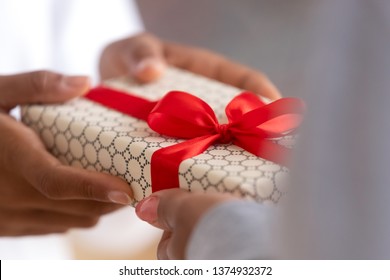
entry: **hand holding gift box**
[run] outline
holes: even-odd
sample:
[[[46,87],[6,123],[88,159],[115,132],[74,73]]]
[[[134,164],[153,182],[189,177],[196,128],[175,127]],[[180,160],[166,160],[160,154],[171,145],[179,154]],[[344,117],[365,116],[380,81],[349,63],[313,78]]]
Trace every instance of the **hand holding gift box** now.
[[[0,110],[2,135],[0,144],[2,160],[0,164],[1,195],[2,199],[0,205],[2,209],[4,226],[0,232],[0,235],[23,235],[62,231],[82,224],[79,215],[84,216],[85,226],[91,226],[103,214],[118,209],[118,204],[128,204],[132,195],[129,186],[124,181],[109,175],[91,172],[62,165],[59,160],[48,153],[40,138],[28,128],[8,115],[9,111],[15,106],[38,103],[47,104],[66,101],[73,97],[81,95],[89,85],[88,76],[67,76],[48,71],[36,71],[27,73],[0,76],[1,101]],[[140,34],[108,45],[101,56],[100,69],[103,78],[128,74],[143,80],[155,79],[164,69],[163,67],[153,68],[159,65],[171,64],[236,85],[241,85],[245,88],[275,99],[280,95],[273,85],[262,74],[207,51],[195,48],[164,42],[148,34]],[[72,148],[72,153],[77,155],[77,142],[67,143],[69,136],[56,135],[56,143],[61,150],[64,143]],[[50,133],[44,131],[42,137],[49,141],[44,144],[51,147]],[[45,215],[32,215],[37,208],[44,209]],[[70,219],[62,219],[63,214],[70,214],[74,216],[66,216]],[[104,170],[98,165],[90,169]],[[98,156],[105,157],[103,149]],[[108,204],[103,202],[112,202],[116,204]],[[89,161],[94,157],[88,156]],[[72,126],[72,133],[76,132]],[[56,133],[54,127],[51,132]],[[65,163],[64,157],[60,156]],[[51,124],[46,122],[45,126]]]
[[[110,173],[124,178],[132,185],[136,201],[140,201],[154,190],[179,186],[192,191],[212,191],[227,192],[261,201],[270,201],[277,202],[283,191],[278,185],[287,173],[287,168],[268,160],[281,161],[283,147],[269,139],[283,136],[295,128],[296,122],[278,122],[277,126],[271,126],[272,119],[290,114],[300,114],[302,110],[302,102],[294,99],[283,99],[266,106],[255,96],[247,93],[236,97],[241,90],[191,73],[171,68],[160,81],[145,85],[138,85],[125,79],[117,79],[107,82],[106,87],[117,88],[113,91],[103,88],[98,89],[88,94],[90,98],[117,110],[111,110],[96,103],[81,99],[59,106],[31,106],[24,110],[23,117],[25,123],[37,130],[50,151],[64,162],[71,165]],[[217,112],[217,118],[208,104],[193,96],[183,93],[173,92],[167,95],[158,103],[149,100],[156,100],[173,90],[181,90],[193,93],[205,100]],[[119,111],[144,119],[148,116],[150,127],[168,136],[159,135],[151,129],[145,121],[125,115]],[[229,125],[219,125],[227,122],[223,110],[230,101],[227,110]],[[267,127],[261,128],[257,127],[268,122]],[[195,138],[188,140],[183,142],[183,138]],[[228,144],[217,144],[221,140]],[[242,147],[231,144],[230,140]],[[131,94],[119,93],[118,90]],[[281,141],[289,141],[283,137]]]
[[[50,72],[40,71],[35,72],[4,76],[0,76],[0,189],[0,236],[10,236],[33,235],[64,232],[71,228],[78,227],[89,227],[94,226],[100,216],[118,209],[120,205],[112,203],[128,204],[130,200],[131,193],[126,182],[118,178],[96,172],[91,172],[62,165],[59,161],[48,152],[36,133],[9,115],[7,111],[19,104],[25,104],[31,102],[61,102],[75,96],[82,95],[89,85],[88,78],[80,76],[66,76]]]

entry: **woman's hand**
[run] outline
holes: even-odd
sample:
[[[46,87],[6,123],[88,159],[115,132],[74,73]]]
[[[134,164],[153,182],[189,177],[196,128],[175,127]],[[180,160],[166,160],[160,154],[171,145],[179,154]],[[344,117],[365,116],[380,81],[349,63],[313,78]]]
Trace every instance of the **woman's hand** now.
[[[16,75],[0,76],[0,236],[13,236],[32,235],[63,232],[74,227],[89,227],[95,225],[101,215],[117,209],[124,204],[128,204],[132,195],[130,188],[123,180],[110,175],[78,169],[62,165],[59,161],[47,152],[42,142],[32,130],[8,115],[9,110],[18,105],[33,103],[51,103],[62,102],[81,95],[89,88],[89,78],[82,76],[67,76],[45,71],[38,71]]]
[[[157,254],[159,259],[184,259],[189,239],[194,228],[198,222],[211,208],[228,201],[237,200],[234,196],[226,194],[216,194],[192,193],[178,189],[170,189],[154,193],[150,196],[139,203],[136,208],[136,212],[139,218],[149,223],[154,226],[164,230],[164,232],[159,244]]]
[[[281,97],[280,93],[264,74],[229,60],[220,55],[204,49],[182,45],[163,41],[154,36],[147,33],[144,33],[122,40],[113,43],[106,47],[101,57],[100,66],[101,79],[106,79],[125,75],[129,75],[137,79],[142,82],[149,82],[159,78],[164,71],[166,65],[170,65],[190,71],[222,82],[263,96],[272,99],[277,99]]]

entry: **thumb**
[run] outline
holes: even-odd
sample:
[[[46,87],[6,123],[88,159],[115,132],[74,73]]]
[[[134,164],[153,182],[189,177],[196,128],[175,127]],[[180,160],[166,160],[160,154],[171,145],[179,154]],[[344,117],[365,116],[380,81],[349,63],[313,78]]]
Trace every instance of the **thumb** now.
[[[166,67],[166,63],[164,57],[163,48],[161,42],[155,37],[151,35],[146,33],[142,33],[142,34],[132,37],[127,40],[127,47],[128,51],[126,53],[128,54],[129,58],[125,60],[128,64],[129,70],[131,75],[141,82],[150,82],[155,80],[159,78],[163,73]]]
[[[62,102],[81,95],[87,91],[90,85],[89,78],[85,76],[68,76],[48,71],[34,71],[36,72],[31,72],[13,75],[0,76],[0,105],[2,109],[9,110],[18,105],[21,105],[33,103],[53,103]]]
[[[142,220],[165,231],[158,248],[158,254],[159,258],[169,259],[184,258],[188,242],[191,235],[198,222],[212,207],[216,207],[218,204],[227,202],[236,198],[231,195],[218,193],[192,193],[179,189],[169,189],[156,192],[151,195],[136,205],[136,215]]]
[[[165,230],[172,231],[178,224],[182,229],[185,228],[191,229],[195,225],[199,218],[205,214],[209,209],[220,203],[237,199],[237,198],[229,194],[215,193],[216,194],[204,193],[193,193],[180,189],[169,189],[160,191],[154,193],[137,204],[136,209],[136,213],[139,218],[158,228]]]

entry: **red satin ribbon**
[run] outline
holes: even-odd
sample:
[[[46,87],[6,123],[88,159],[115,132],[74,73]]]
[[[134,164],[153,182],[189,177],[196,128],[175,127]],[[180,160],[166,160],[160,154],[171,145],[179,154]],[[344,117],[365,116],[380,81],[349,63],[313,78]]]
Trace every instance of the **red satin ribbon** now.
[[[167,147],[160,149],[153,153],[151,161],[151,169],[152,191],[179,187],[178,171],[180,163],[184,160],[195,156],[203,152],[214,143],[232,143],[255,155],[282,165],[286,165],[286,156],[290,150],[275,143],[271,139],[291,134],[299,125],[304,109],[304,104],[300,99],[292,98],[283,98],[268,104],[263,103],[255,94],[244,92],[234,98],[227,106],[225,110],[228,120],[228,124],[219,124],[213,111],[209,105],[197,97],[184,92],[174,91],[168,93],[160,100],[156,102],[105,87],[97,87],[89,92],[85,97],[106,106],[121,112],[147,121],[149,126],[158,133],[172,137],[185,139],[189,140]]]

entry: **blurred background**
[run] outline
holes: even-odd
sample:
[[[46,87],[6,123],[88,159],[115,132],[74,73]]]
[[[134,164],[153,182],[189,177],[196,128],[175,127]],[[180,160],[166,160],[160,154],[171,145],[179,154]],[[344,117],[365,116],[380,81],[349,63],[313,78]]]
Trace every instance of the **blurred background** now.
[[[137,4],[143,20],[146,31],[153,33],[162,39],[205,48],[218,52],[229,58],[264,72],[276,85],[284,96],[296,96],[301,92],[303,85],[304,66],[306,54],[309,50],[308,43],[308,18],[315,1],[303,0],[290,1],[286,0],[247,0],[243,1],[231,0],[166,0],[162,1],[148,0],[138,0]],[[95,229],[80,231],[73,231],[70,236],[70,247],[76,259],[154,259],[157,245],[161,232],[135,218],[134,209],[127,208],[103,219]]]
[[[308,50],[308,18],[316,1],[302,0],[291,1],[285,0],[246,0],[242,1],[232,0],[199,0],[195,1],[171,0],[158,1],[150,0],[138,0],[137,2],[147,31],[151,32],[164,39],[214,50],[234,60],[262,71],[274,82],[284,95],[288,96],[295,95],[301,91],[302,73],[305,55]]]

